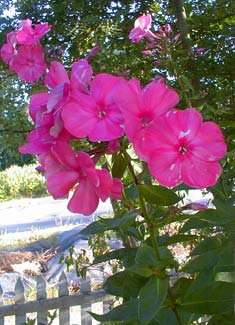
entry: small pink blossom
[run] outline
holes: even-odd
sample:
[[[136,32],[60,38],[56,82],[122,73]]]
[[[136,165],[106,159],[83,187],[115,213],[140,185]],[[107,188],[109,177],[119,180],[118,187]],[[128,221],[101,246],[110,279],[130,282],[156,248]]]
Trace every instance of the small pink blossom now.
[[[113,154],[120,150],[120,141],[117,139],[113,139],[115,140],[110,141],[108,144],[106,153],[111,154]]]
[[[159,33],[161,37],[169,37],[172,29],[171,30],[171,26],[170,24],[166,24],[166,26],[164,27],[160,27],[159,29]]]
[[[1,48],[1,57],[4,63],[9,64],[10,71],[11,70],[11,64],[14,57],[17,53],[16,46],[16,34],[14,31],[7,33],[7,43],[3,44],[3,45]]]
[[[121,137],[123,133],[123,117],[115,101],[115,94],[117,97],[116,87],[123,82],[123,78],[114,76],[107,74],[97,74],[91,82],[90,90],[90,94],[81,93],[76,101],[71,101],[64,106],[62,112],[62,117],[65,127],[70,133],[76,137],[81,138],[88,136],[91,141],[109,141]]]
[[[134,42],[139,43],[142,38],[146,37],[150,39],[154,39],[155,38],[155,34],[154,33],[150,31],[152,20],[151,15],[149,14],[143,14],[143,15],[136,19],[134,24],[134,28],[131,31],[128,38]]]
[[[125,132],[129,140],[132,142],[137,153],[141,159],[146,160],[145,147],[152,146],[145,139],[145,135],[152,123],[160,116],[164,114],[178,103],[179,99],[178,95],[174,90],[166,87],[163,77],[155,80],[142,89],[139,80],[132,79],[118,90],[117,104],[118,103],[124,117],[124,126]]]
[[[25,20],[24,20],[20,23],[20,27],[19,29],[16,33],[17,42],[22,45],[32,45],[38,42],[40,38],[42,38],[49,30],[50,32],[51,26],[47,23],[41,24],[37,24],[33,29],[32,25],[32,21],[29,19]]]
[[[190,210],[188,209],[192,210],[199,211],[207,210],[208,208],[208,206],[199,202],[194,202],[190,203],[181,208],[183,210]]]
[[[40,45],[33,45],[31,46],[21,46],[18,48],[18,52],[14,57],[12,61],[12,70],[16,71],[20,78],[25,81],[29,82],[33,82],[35,81],[45,73],[46,69],[46,64],[44,60],[44,54]]]
[[[74,192],[69,202],[68,207],[70,211],[87,215],[92,214],[96,209],[100,199],[104,201],[111,196],[116,199],[120,199],[123,186],[120,180],[111,177],[107,170],[104,169],[100,170],[96,169],[93,161],[87,153],[81,151],[80,150],[76,156],[68,144],[64,142],[59,142],[51,148],[51,154],[44,159],[45,173],[47,181],[47,188],[54,198],[59,198],[67,196],[70,190],[75,186]]]
[[[162,117],[160,117],[156,123],[151,125],[146,136],[146,140],[151,146],[145,148],[148,156],[149,171],[157,180],[161,185],[173,187],[183,182],[187,185],[196,188],[202,188],[215,185],[216,182],[221,173],[221,168],[218,160],[224,156],[226,151],[226,146],[223,135],[218,125],[213,122],[203,122],[200,113],[193,108],[189,108],[184,110],[174,110],[170,111]]]
[[[89,61],[90,59],[98,53],[101,48],[101,46],[97,45],[91,49],[85,59]]]

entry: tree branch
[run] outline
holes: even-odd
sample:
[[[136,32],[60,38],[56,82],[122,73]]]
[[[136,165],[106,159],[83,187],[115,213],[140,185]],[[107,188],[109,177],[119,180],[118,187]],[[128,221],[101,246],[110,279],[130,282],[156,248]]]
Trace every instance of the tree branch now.
[[[171,0],[177,19],[180,32],[182,40],[186,49],[190,52],[191,52],[191,45],[192,41],[190,36],[189,27],[187,23],[186,10],[185,12],[184,1],[182,0]]]

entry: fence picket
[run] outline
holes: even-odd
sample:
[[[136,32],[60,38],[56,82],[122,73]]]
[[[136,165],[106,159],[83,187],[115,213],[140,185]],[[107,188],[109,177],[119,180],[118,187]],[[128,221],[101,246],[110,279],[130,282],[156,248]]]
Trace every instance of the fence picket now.
[[[45,279],[40,275],[37,279],[37,300],[45,299],[47,298],[46,283]],[[37,320],[38,324],[48,325],[47,315],[45,311],[46,310],[39,310],[37,313]]]
[[[0,287],[0,306],[3,305],[3,290],[1,284]],[[4,325],[4,317],[1,317],[1,313],[0,315],[0,325]]]
[[[84,324],[88,325],[92,325],[92,319],[89,313],[87,312],[91,312],[91,303],[88,302],[88,303],[82,305],[81,308],[81,323]],[[91,289],[90,282],[86,280],[82,280],[80,287],[80,293],[84,295],[87,295],[91,293]]]
[[[24,303],[25,301],[25,290],[22,282],[20,278],[18,278],[18,279],[15,286],[15,302],[16,304],[20,303]],[[17,315],[16,316],[15,321],[16,325],[21,325],[21,324],[26,322],[26,313],[22,311],[22,315],[21,313]]]
[[[69,295],[68,282],[67,278],[64,272],[62,272],[60,277],[59,280],[59,285],[58,296],[60,297],[67,296]],[[69,307],[65,308],[65,307],[59,309],[59,324],[62,325],[69,325],[70,323],[70,312]]]

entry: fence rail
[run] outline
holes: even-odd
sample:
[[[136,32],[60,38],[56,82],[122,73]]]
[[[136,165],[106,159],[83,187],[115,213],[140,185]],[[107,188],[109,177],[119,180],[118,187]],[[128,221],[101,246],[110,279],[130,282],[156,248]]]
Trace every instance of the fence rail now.
[[[15,303],[10,305],[4,305],[2,286],[0,284],[0,325],[5,325],[4,318],[7,316],[15,316],[15,325],[25,324],[27,321],[27,314],[33,313],[37,312],[37,324],[44,325],[48,325],[48,318],[47,311],[52,310],[59,310],[59,325],[70,325],[70,307],[77,306],[81,306],[81,314],[80,316],[81,322],[76,324],[87,325],[92,325],[92,319],[88,312],[91,311],[92,304],[99,302],[103,302],[103,311],[104,313],[108,311],[110,302],[114,298],[110,295],[105,294],[103,290],[97,290],[92,292],[89,282],[82,282],[80,288],[80,294],[69,295],[68,281],[64,271],[59,278],[58,287],[58,297],[54,298],[47,298],[47,286],[46,282],[42,276],[37,277],[37,300],[33,301],[25,301],[25,290],[22,282],[20,278],[17,281],[15,288]]]

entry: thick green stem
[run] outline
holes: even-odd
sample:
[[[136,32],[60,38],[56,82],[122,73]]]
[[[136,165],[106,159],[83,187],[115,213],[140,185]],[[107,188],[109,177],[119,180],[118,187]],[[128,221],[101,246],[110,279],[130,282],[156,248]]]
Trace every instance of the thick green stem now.
[[[143,199],[141,194],[138,189],[139,181],[135,174],[135,172],[131,163],[129,155],[124,151],[123,153],[127,161],[127,163],[128,167],[133,179],[138,191],[138,193],[141,209],[143,218],[144,218],[147,224],[149,230],[150,236],[152,243],[156,259],[159,260],[160,260],[160,255],[158,245],[156,238],[155,230],[154,226],[151,221],[151,220],[148,215],[144,200]]]
[[[161,258],[157,241],[156,234],[156,230],[155,226],[152,222],[151,219],[148,214],[144,200],[141,194],[138,189],[138,185],[140,185],[138,178],[136,177],[134,169],[131,163],[130,158],[126,151],[123,151],[123,155],[124,155],[127,161],[128,168],[135,184],[137,188],[141,209],[141,213],[146,222],[148,227],[151,240],[156,259],[160,261]],[[168,295],[171,301],[172,305],[172,309],[175,314],[177,321],[179,325],[183,325],[179,314],[176,308],[173,295],[172,295],[170,287],[168,289]]]

